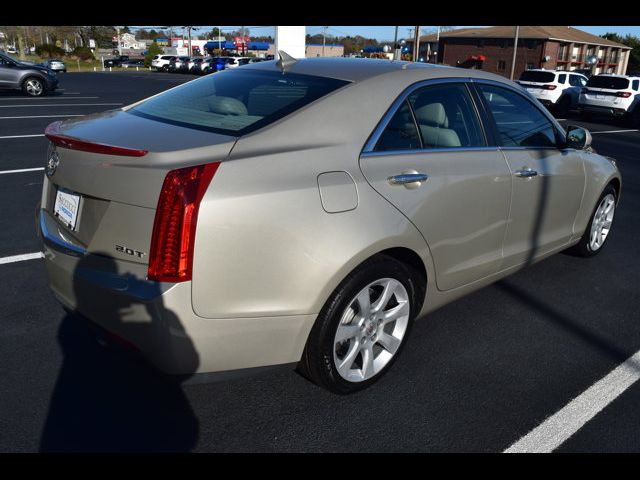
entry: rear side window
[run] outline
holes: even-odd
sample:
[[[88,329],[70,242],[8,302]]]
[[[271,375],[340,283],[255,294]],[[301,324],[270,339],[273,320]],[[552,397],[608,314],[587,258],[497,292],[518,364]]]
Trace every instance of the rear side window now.
[[[589,78],[587,83],[587,87],[600,88],[607,89],[620,90],[625,89],[629,87],[629,80],[625,78],[605,76],[593,76]]]
[[[552,83],[555,79],[555,73],[551,72],[533,71],[525,71],[520,75],[520,80],[523,81],[542,83]]]
[[[571,86],[580,87],[582,87],[586,85],[586,80],[583,78],[577,75],[570,75],[569,82]]]
[[[558,77],[558,83],[562,85],[565,84],[567,75],[565,74],[560,74]]]
[[[501,141],[500,146],[539,147],[555,147],[558,142],[559,134],[551,121],[536,107],[522,96],[507,89],[490,85],[479,84],[479,88],[485,99],[494,118]]]
[[[422,140],[424,148],[452,148],[485,146],[484,138],[476,112],[467,89],[463,84],[444,84],[424,87],[411,94],[409,98]]]
[[[374,149],[376,151],[413,150],[422,148],[411,110],[406,99],[388,124],[383,132]]]
[[[266,71],[239,69],[222,72],[168,91],[158,96],[151,98],[128,110],[132,114],[167,123],[235,136],[240,136],[263,127],[285,116],[349,83],[347,81],[330,78],[288,73],[283,75],[281,71]]]
[[[640,80],[635,80],[632,82],[632,86],[633,90],[638,91],[640,84]]]

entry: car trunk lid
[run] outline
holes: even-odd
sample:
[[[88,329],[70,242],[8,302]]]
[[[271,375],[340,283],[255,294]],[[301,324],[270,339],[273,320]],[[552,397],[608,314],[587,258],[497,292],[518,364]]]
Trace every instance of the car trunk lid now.
[[[67,241],[91,253],[97,253],[137,263],[147,263],[156,209],[165,176],[171,170],[188,166],[221,161],[227,158],[236,141],[235,137],[170,125],[119,111],[112,111],[101,114],[50,125],[46,134],[52,142],[49,152],[49,158],[57,154],[58,163],[52,174],[48,163],[42,198],[42,207],[49,216],[57,221],[57,233]],[[75,212],[75,225],[70,224],[64,214],[64,201],[78,202],[72,208]]]

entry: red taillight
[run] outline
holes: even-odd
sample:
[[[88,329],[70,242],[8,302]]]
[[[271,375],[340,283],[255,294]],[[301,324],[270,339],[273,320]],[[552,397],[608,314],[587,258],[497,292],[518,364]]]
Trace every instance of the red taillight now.
[[[216,162],[210,164],[188,167],[170,171],[165,178],[160,195],[155,216],[149,259],[148,276],[150,280],[169,282],[179,282],[191,280],[192,276],[193,255],[197,217],[200,203],[220,163]]]
[[[91,142],[79,139],[61,134],[59,127],[62,122],[58,121],[51,124],[46,127],[45,132],[46,137],[53,143],[58,146],[69,149],[112,155],[140,157],[146,155],[149,151],[140,149],[135,149]]]
[[[630,92],[617,92],[616,96],[624,98],[628,98],[633,94]]]
[[[554,90],[558,87],[555,85],[544,85],[544,87],[543,88],[547,90]]]

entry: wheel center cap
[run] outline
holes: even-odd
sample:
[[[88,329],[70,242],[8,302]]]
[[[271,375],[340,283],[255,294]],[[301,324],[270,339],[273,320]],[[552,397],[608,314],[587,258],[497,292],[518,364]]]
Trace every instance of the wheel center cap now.
[[[377,324],[375,321],[369,320],[366,324],[365,329],[365,333],[369,336],[370,336],[374,335],[377,329]]]

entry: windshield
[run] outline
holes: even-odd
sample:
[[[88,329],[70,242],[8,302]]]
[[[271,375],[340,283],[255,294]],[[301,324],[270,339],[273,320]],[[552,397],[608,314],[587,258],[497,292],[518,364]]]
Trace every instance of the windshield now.
[[[523,81],[543,83],[552,83],[555,79],[555,73],[551,72],[533,71],[525,71],[520,75],[520,80]]]
[[[239,69],[222,72],[188,83],[183,86],[147,100],[127,111],[132,114],[163,122],[235,136],[239,136],[258,129],[275,121],[345,85],[350,82],[329,78],[288,73],[283,75],[280,71],[268,71]]]
[[[628,88],[629,84],[629,80],[625,78],[605,76],[592,76],[587,83],[587,87],[610,89],[616,90],[620,90]]]

